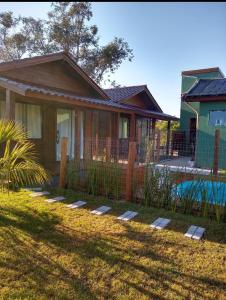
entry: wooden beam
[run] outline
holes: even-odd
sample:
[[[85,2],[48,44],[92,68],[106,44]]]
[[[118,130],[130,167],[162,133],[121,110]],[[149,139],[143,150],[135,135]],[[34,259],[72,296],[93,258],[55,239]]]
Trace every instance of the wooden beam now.
[[[141,145],[142,141],[142,120],[141,122],[141,126],[138,126],[137,129],[137,136],[136,134],[138,144]]]
[[[62,137],[61,142],[61,153],[60,170],[60,175],[59,186],[62,188],[66,187],[65,186],[66,175],[67,163],[67,156],[68,138],[66,137]]]
[[[85,130],[84,143],[84,147],[85,151],[84,155],[86,159],[92,159],[92,151],[93,133],[93,129],[92,131],[93,125],[93,112],[89,110],[88,109],[85,113]]]
[[[116,113],[116,123],[115,121],[116,127],[116,132],[115,136],[116,138],[116,146],[115,144],[116,150],[116,162],[118,162],[119,158],[119,127],[120,117],[120,113]]]
[[[130,124],[130,142],[135,142],[136,138],[136,118],[134,112],[132,115],[131,113]]]
[[[126,200],[128,201],[132,201],[132,196],[133,178],[134,166],[136,158],[136,142],[134,142],[134,141],[129,143],[129,144],[128,163],[126,175]]]
[[[82,111],[80,110],[76,111],[75,112],[75,159],[79,160],[80,158],[80,153],[81,137],[81,127],[82,115]]]
[[[93,119],[94,135],[94,155],[95,159],[97,159],[99,154],[99,111],[95,110],[97,111],[93,112]]]
[[[6,89],[6,111],[5,116],[7,120],[15,120],[15,98],[13,92],[8,89]]]
[[[172,122],[168,121],[167,128],[167,134],[166,149],[166,154],[168,157],[169,153],[170,139],[170,129],[171,123]]]
[[[111,137],[107,137],[106,140],[106,160],[108,163],[111,159]]]
[[[156,148],[157,153],[156,158],[156,162],[159,162],[160,160],[160,130],[159,129],[155,131],[157,131],[157,136],[156,147],[157,149]]]
[[[216,129],[215,132],[215,136],[214,151],[214,155],[213,170],[213,174],[216,175],[218,174],[219,160],[219,154],[220,138],[220,129]]]

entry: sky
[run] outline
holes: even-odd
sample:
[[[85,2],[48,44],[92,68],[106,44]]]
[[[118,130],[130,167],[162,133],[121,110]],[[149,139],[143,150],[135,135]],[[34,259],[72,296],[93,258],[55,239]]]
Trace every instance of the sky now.
[[[134,58],[132,62],[124,62],[111,78],[121,85],[125,86],[146,84],[164,112],[173,115],[179,116],[180,110],[181,71],[195,69],[214,67],[220,67],[224,74],[226,74],[226,3],[216,2],[205,2],[207,3],[195,2],[180,3],[174,2],[151,3],[141,2],[92,2],[93,17],[91,23],[95,24],[99,27],[100,43],[103,44],[107,43],[115,37],[121,37],[125,39],[133,50]],[[0,2],[0,12],[8,10],[14,11],[15,15],[31,16],[41,18],[45,18],[51,2]]]

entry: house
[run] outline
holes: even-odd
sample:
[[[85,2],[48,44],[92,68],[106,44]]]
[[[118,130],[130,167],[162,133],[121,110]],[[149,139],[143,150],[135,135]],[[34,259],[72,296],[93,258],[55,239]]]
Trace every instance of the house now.
[[[182,72],[182,86],[181,105],[180,128],[184,133],[184,142],[187,154],[193,152],[196,166],[204,168],[213,168],[214,144],[215,129],[220,128],[219,168],[226,168],[226,158],[225,153],[226,147],[226,79],[219,67],[215,68],[187,71]]]
[[[7,62],[0,64],[0,118],[12,119],[22,123],[28,130],[30,139],[34,142],[38,151],[40,160],[43,165],[54,173],[58,172],[61,150],[60,140],[64,136],[68,137],[68,155],[70,159],[79,158],[93,158],[99,150],[102,141],[106,142],[106,138],[109,137],[111,146],[115,145],[114,140],[120,137],[134,142],[137,138],[137,124],[141,124],[143,136],[149,134],[150,129],[154,127],[156,120],[165,120],[169,122],[178,118],[163,113],[161,109],[146,86],[130,87],[119,89],[102,90],[77,64],[70,54],[63,52],[51,54]]]
[[[104,89],[105,92],[111,100],[115,103],[121,104],[128,108],[132,108],[138,110],[140,109],[150,111],[154,114],[153,118],[145,117],[138,114],[137,113],[136,120],[135,139],[140,142],[147,136],[150,130],[155,128],[155,124],[159,116],[161,120],[162,115],[163,117],[163,112],[149,90],[146,85],[141,85],[137,86],[122,87],[109,89]],[[119,124],[119,139],[128,139],[129,137],[130,119],[128,114],[121,114]],[[173,119],[169,116],[165,116],[165,120],[171,121]]]

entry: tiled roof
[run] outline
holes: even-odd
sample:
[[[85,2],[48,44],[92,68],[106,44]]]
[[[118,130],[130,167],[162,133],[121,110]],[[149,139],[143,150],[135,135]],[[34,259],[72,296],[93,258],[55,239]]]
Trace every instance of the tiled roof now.
[[[122,103],[126,100],[142,92],[145,92],[150,100],[151,105],[152,107],[156,108],[155,111],[157,110],[157,111],[162,113],[163,112],[162,110],[153,96],[147,87],[147,85],[137,85],[139,86],[120,87],[108,89],[104,89],[104,92],[108,95],[111,100],[117,103]],[[153,109],[150,107],[151,111]]]
[[[146,86],[147,85],[140,85],[138,86],[120,87],[118,88],[104,89],[105,92],[109,97],[111,99],[115,102],[119,102],[135,95],[145,90]]]
[[[222,78],[224,79],[200,79],[195,85],[184,97],[185,99],[190,97],[217,96],[222,96],[226,95],[226,78]]]
[[[9,86],[13,87],[16,92],[26,95],[26,92],[30,92],[39,93],[47,95],[59,97],[63,97],[69,99],[84,102],[101,106],[106,106],[137,113],[153,116],[157,116],[155,118],[177,120],[175,116],[168,115],[163,113],[149,110],[140,109],[136,107],[129,105],[115,102],[110,99],[103,100],[101,99],[91,98],[77,95],[73,93],[66,91],[60,91],[56,89],[44,87],[36,86],[32,84],[24,83],[6,78],[4,77],[0,77],[0,86]]]

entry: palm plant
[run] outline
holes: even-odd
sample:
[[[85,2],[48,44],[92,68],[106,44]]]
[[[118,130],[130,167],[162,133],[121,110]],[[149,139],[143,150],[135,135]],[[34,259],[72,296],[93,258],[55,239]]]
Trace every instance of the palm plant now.
[[[1,187],[5,187],[9,190],[9,186],[12,182],[13,187],[18,186],[28,185],[43,184],[49,180],[49,176],[45,170],[37,161],[34,144],[28,140],[26,132],[21,125],[17,124],[12,121],[1,120],[0,123],[0,183]]]

